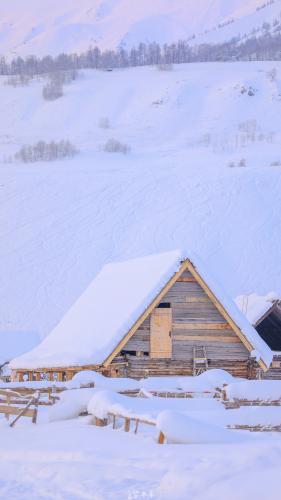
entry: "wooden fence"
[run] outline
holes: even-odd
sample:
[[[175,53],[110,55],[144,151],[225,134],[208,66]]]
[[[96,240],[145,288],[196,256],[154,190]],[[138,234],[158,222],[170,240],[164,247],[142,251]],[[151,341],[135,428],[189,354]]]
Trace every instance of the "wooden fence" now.
[[[36,424],[37,420],[39,400],[40,400],[40,394],[41,393],[37,392],[33,395],[27,399],[23,400],[20,394],[14,391],[6,390],[0,390],[0,395],[2,400],[0,406],[0,413],[4,414],[7,420],[9,421],[11,415],[16,415],[16,418],[10,423],[10,427],[13,427],[20,418],[24,416],[32,419],[32,423]],[[19,404],[24,405],[24,407],[14,406],[15,404]]]
[[[129,432],[132,428],[131,424],[134,424],[134,434],[137,434],[139,428],[139,424],[143,424],[151,426],[156,427],[156,422],[152,419],[147,419],[139,417],[135,417],[126,415],[119,413],[108,412],[107,418],[102,418],[94,417],[94,421],[95,425],[102,427],[107,426],[112,420],[112,428],[116,430],[116,420],[119,419],[124,420],[123,428],[125,432]],[[165,437],[162,431],[160,431],[157,440],[158,444],[164,444],[165,440]]]

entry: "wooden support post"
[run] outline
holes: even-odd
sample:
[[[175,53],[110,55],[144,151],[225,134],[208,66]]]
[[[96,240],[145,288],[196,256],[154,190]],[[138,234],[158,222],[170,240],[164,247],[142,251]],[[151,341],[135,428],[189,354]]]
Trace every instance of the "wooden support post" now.
[[[113,415],[113,429],[117,428],[116,427],[116,417],[117,416]]]
[[[28,372],[28,377],[29,381],[33,381],[33,372]]]
[[[53,381],[53,372],[49,372],[49,380],[52,381]]]
[[[162,431],[160,431],[158,439],[158,444],[164,444],[165,438],[165,437]]]
[[[137,434],[139,423],[139,419],[136,419],[136,422],[135,429],[134,433]]]
[[[129,418],[125,418],[125,423],[124,428],[125,432],[129,432],[130,430],[130,420]]]
[[[40,381],[41,380],[41,376],[40,372],[36,372],[36,381]]]
[[[104,418],[106,419],[101,419],[97,417],[95,417],[95,425],[98,426],[103,427],[107,425],[108,421],[108,419]]]
[[[35,400],[34,397],[32,397],[26,406],[20,412],[15,419],[11,422],[10,427],[13,427],[19,419],[27,413],[27,411],[32,404],[34,404]]]
[[[34,401],[34,411],[32,419],[32,423],[35,424],[36,424],[37,420],[38,410],[39,401],[40,397],[40,392],[37,392]]]

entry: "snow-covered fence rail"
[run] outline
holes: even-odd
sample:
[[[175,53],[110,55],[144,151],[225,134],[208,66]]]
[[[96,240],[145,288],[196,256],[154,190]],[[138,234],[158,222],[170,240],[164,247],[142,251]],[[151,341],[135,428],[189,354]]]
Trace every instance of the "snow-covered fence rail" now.
[[[0,404],[2,403],[7,404],[26,405],[27,401],[27,398],[30,399],[30,397],[34,396],[37,391],[33,391],[27,393],[11,391],[7,389],[0,389]],[[55,395],[48,391],[47,396],[48,394],[48,399],[39,399],[39,405],[46,406],[52,405],[58,399]],[[44,392],[39,393],[44,396]]]
[[[249,380],[247,381],[237,382],[226,385],[221,392],[222,401],[225,405],[226,408],[237,408],[241,406],[281,406],[281,381],[277,380]]]
[[[279,425],[265,425],[257,424],[259,425],[241,424],[231,424],[227,426],[228,429],[235,430],[246,430],[252,432],[281,432],[281,424]]]
[[[107,418],[101,418],[95,417],[94,420],[95,425],[102,427],[107,425],[112,422],[112,428],[116,430],[116,423],[117,419],[124,420],[124,428],[123,426],[125,432],[129,432],[131,428],[131,423],[134,423],[134,433],[137,434],[140,424],[156,427],[156,420],[139,417],[128,416],[125,414],[108,412]],[[161,430],[160,432],[157,441],[159,444],[163,444],[165,440],[165,436]]]
[[[220,398],[220,396],[219,392],[211,391],[179,391],[178,392],[172,391],[149,391],[152,396],[164,398],[196,398],[200,397],[200,398],[204,397],[215,398]]]

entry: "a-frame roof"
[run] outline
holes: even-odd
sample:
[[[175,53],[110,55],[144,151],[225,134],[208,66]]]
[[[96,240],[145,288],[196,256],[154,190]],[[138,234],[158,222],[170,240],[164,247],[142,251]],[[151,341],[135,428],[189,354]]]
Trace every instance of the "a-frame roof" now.
[[[26,354],[13,360],[10,365],[14,369],[31,369],[65,367],[72,366],[107,365],[122,348],[144,320],[157,305],[183,272],[188,269],[192,274],[250,352],[256,357],[263,369],[268,369],[272,359],[272,352],[236,306],[210,277],[200,260],[196,257],[186,259],[181,251],[177,250],[122,262],[109,264],[104,267],[87,289],[62,319],[58,325],[38,347]]]

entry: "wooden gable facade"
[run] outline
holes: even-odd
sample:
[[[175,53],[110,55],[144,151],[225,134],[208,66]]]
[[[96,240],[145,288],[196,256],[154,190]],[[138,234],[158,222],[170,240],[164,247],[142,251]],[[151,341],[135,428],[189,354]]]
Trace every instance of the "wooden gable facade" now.
[[[213,298],[208,295],[196,278],[189,270],[185,269],[176,277],[175,282],[170,285],[145,314],[145,318],[136,327],[135,331],[129,333],[105,363],[102,371],[111,376],[126,376],[136,378],[148,376],[193,375],[207,368],[220,368],[228,371],[234,375],[242,377],[255,378],[259,367],[257,363],[250,359],[249,349],[237,334],[227,317],[223,316]],[[199,352],[200,359],[196,358]]]

